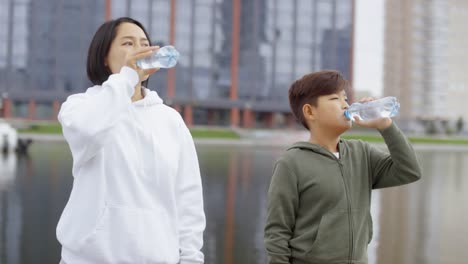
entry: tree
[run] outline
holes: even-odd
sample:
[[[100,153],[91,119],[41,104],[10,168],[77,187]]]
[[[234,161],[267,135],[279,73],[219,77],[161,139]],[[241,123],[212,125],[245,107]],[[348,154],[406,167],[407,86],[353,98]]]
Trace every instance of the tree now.
[[[456,124],[457,133],[459,133],[463,130],[464,126],[464,121],[462,117],[460,116],[457,121]]]
[[[436,125],[435,120],[428,120],[426,123],[426,134],[433,135],[437,134],[437,129]]]

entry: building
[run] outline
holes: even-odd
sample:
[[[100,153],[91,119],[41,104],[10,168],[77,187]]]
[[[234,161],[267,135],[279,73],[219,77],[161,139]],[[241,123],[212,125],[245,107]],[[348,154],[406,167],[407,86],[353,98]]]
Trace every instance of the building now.
[[[21,89],[25,87],[26,73],[27,55],[29,26],[28,21],[28,8],[30,4],[29,0],[16,1],[6,0],[1,0],[0,3],[0,82],[1,88],[0,93],[5,93],[11,90],[13,83]],[[14,13],[14,16],[9,15]]]
[[[104,20],[102,16],[104,6],[103,2],[89,0],[79,1],[39,0],[30,1],[28,13],[29,30],[28,35],[27,71],[30,77],[27,91],[38,90],[42,93],[46,91],[52,93],[68,95],[82,90],[90,84],[86,76],[86,56],[89,44],[95,30]]]
[[[429,1],[417,0],[386,1],[385,54],[384,77],[384,94],[396,96],[400,99],[401,107],[400,122],[403,128],[412,131],[423,131],[433,126],[440,132],[445,132],[456,118],[462,117],[468,120],[468,110],[462,107],[461,98],[468,96],[468,90],[464,86],[467,76],[462,72],[468,65],[468,55],[462,51],[468,43],[467,37],[462,32],[462,28],[468,21],[468,2],[456,0],[433,0]]]
[[[468,76],[466,73],[466,69],[468,69],[468,55],[465,51],[466,47],[468,47],[468,35],[460,33],[465,31],[468,20],[468,2],[461,0],[450,0],[448,20],[449,29],[448,36],[448,57],[447,61],[449,66],[448,76],[447,99],[451,122],[452,126],[456,119],[462,118],[465,122],[468,121],[468,110],[466,106],[466,98],[468,98]],[[467,130],[465,124],[465,132]]]
[[[161,43],[173,43],[184,54],[175,70],[175,78],[173,88],[169,84],[169,73],[161,72],[151,80],[151,87],[167,97],[174,95],[174,102],[197,102],[198,122],[202,121],[204,116],[209,116],[209,112],[202,112],[208,108],[224,108],[228,99],[239,103],[231,105],[241,108],[253,108],[257,122],[266,117],[261,112],[289,112],[287,97],[287,90],[292,81],[307,73],[327,68],[338,69],[348,77],[352,76],[351,64],[353,7],[353,1],[347,0],[322,1],[298,0],[293,1],[261,0],[250,1],[244,0],[198,0],[189,2],[161,0],[145,1],[112,0],[112,17],[127,15],[140,19],[148,26],[153,41]],[[171,3],[175,8],[175,18],[174,33],[171,33],[171,24],[166,22],[171,20]],[[235,10],[237,6],[239,14],[238,35],[232,34],[235,29]],[[232,75],[237,75],[237,83],[233,97]],[[244,112],[240,119],[244,122],[249,118]],[[219,103],[208,103],[207,101],[219,101]],[[236,57],[233,64],[233,53]]]
[[[50,118],[53,114],[50,105],[53,100],[63,101],[69,94],[83,91],[90,84],[86,76],[86,56],[89,43],[96,29],[104,20],[104,3],[90,0],[78,1],[38,0],[0,0],[0,73],[2,77],[0,83],[0,94],[13,100],[12,115],[19,117]],[[36,113],[33,117],[28,114],[28,108]]]
[[[27,107],[14,104],[15,112],[31,117],[38,100],[64,100],[68,94],[82,92],[89,85],[85,73],[85,62],[88,45],[95,30],[104,20],[125,16],[133,17],[145,25],[153,43],[161,45],[174,44],[182,55],[177,67],[171,70],[161,70],[150,79],[149,88],[156,90],[167,102],[183,112],[187,123],[238,125],[249,126],[271,124],[273,113],[290,113],[286,92],[291,82],[307,73],[323,69],[338,69],[351,79],[354,0],[298,0],[290,1],[268,0],[132,0],[73,1],[43,0],[0,0],[1,27],[22,27],[24,47],[11,45],[12,49],[23,49],[23,64],[17,71],[18,76],[14,76],[9,68],[1,65],[12,65],[11,56],[0,55],[0,69],[13,83],[25,82],[20,88],[6,89],[9,85],[1,82],[0,91],[7,91],[11,100],[30,101]],[[5,30],[0,37],[3,45],[14,41],[10,33],[18,30]],[[23,8],[22,16],[10,16],[4,11],[13,6],[17,11]],[[10,48],[6,53],[15,54]],[[31,105],[30,98],[37,100]]]

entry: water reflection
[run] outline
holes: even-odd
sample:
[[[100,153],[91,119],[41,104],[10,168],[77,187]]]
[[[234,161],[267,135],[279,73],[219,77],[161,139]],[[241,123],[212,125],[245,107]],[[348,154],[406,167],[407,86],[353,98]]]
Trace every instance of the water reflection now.
[[[465,224],[468,220],[468,182],[465,177],[468,166],[468,149],[456,152],[448,150],[441,151],[419,150],[418,154],[423,167],[424,177],[418,183],[402,187],[386,189],[373,192],[374,240],[369,246],[369,264],[465,263],[468,253],[465,249],[468,244],[468,229]],[[207,225],[204,250],[207,263],[247,264],[252,263],[266,263],[263,242],[263,232],[266,204],[266,195],[274,161],[283,152],[283,148],[265,147],[245,147],[197,145],[203,180]],[[67,146],[62,143],[47,144],[35,143],[31,149],[30,156],[0,156],[0,263],[10,264],[23,263],[58,263],[60,249],[55,237],[55,227],[67,200],[72,186],[71,166],[72,162]]]
[[[269,178],[274,160],[273,156],[277,156],[278,152],[268,148],[253,149],[240,147],[236,148],[230,147],[219,148],[219,146],[213,147],[199,147],[199,154],[204,185],[205,205],[208,225],[205,234],[205,247],[206,263],[266,263],[263,244],[263,227],[265,214],[266,200],[265,196],[269,182]]]
[[[0,156],[0,239],[0,263],[9,264],[13,264],[20,263],[21,227],[22,213],[19,193],[15,184],[16,176],[16,167],[17,159],[15,154],[2,154]]]
[[[58,220],[67,200],[71,190],[72,180],[70,173],[71,164],[71,159],[68,148],[63,144],[45,144],[35,143],[31,151],[29,156],[18,156],[17,161],[15,182],[10,191],[15,191],[19,197],[18,202],[22,214],[11,220],[20,226],[20,234],[18,250],[19,256],[19,261],[15,261],[9,262],[13,264],[22,263],[58,263],[59,259],[59,246],[55,236],[55,228]],[[3,240],[6,245],[10,244],[11,240]]]
[[[380,204],[381,212],[379,225],[380,229],[377,254],[377,263],[399,263],[403,264],[422,263],[465,263],[468,256],[466,249],[468,242],[468,229],[466,225],[468,218],[468,181],[465,179],[468,159],[466,152],[447,152],[419,151],[419,156],[422,163],[424,179],[417,184],[398,188],[393,188],[382,191]]]
[[[0,152],[0,191],[4,191],[10,189],[11,185],[13,185],[16,175],[16,167],[17,159],[16,155],[12,154],[6,154],[2,152]]]

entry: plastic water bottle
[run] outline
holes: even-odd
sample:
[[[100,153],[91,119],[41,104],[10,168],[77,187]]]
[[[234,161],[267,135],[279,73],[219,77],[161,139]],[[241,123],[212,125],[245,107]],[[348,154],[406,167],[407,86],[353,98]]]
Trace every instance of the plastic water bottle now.
[[[347,119],[352,120],[354,116],[359,116],[363,120],[367,120],[388,117],[393,117],[397,115],[400,107],[400,105],[396,97],[386,97],[379,99],[375,100],[364,103],[354,103],[350,105],[348,109],[343,113]]]
[[[170,46],[165,46],[159,49],[150,56],[146,58],[137,61],[137,66],[143,69],[158,68],[171,68],[175,66],[180,56],[179,52],[172,46],[168,45]]]

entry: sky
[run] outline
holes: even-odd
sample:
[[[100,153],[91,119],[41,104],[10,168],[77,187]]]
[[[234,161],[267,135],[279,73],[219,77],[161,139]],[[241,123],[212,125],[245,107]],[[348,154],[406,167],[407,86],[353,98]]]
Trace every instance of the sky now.
[[[354,56],[354,87],[355,91],[368,91],[374,96],[381,97],[383,90],[383,44],[384,22],[384,0],[356,0],[356,9],[355,13],[356,19],[355,31]]]

